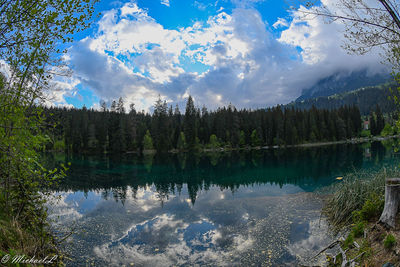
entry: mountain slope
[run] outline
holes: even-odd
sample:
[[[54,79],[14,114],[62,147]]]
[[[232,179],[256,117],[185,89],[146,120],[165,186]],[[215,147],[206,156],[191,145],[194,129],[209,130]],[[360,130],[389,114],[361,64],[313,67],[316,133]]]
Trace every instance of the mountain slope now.
[[[313,105],[317,108],[322,109],[334,109],[344,105],[356,105],[359,107],[361,115],[367,115],[374,109],[377,103],[381,108],[382,112],[386,113],[395,111],[396,107],[395,103],[389,97],[393,95],[390,93],[389,88],[396,88],[396,83],[386,83],[376,86],[363,87],[353,91],[336,94],[329,96],[324,96],[306,99],[304,100],[297,100],[286,105],[290,107],[295,106],[293,107],[300,109],[310,109]]]
[[[326,78],[320,80],[313,86],[302,91],[302,95],[295,102],[318,97],[329,96],[355,90],[359,88],[379,85],[384,83],[391,79],[390,74],[382,74],[368,75],[368,73],[365,69],[361,71],[353,72],[350,74],[342,72],[339,72]]]

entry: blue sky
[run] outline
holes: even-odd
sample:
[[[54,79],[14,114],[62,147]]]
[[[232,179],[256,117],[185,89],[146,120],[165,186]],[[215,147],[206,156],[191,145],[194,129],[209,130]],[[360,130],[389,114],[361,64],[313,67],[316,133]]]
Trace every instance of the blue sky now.
[[[135,0],[131,1],[102,1],[96,5],[96,12],[102,12],[90,29],[76,35],[65,57],[68,67],[74,72],[70,78],[56,78],[58,89],[54,94],[53,103],[57,105],[97,107],[101,98],[108,103],[122,96],[126,104],[135,103],[137,109],[149,111],[159,95],[170,104],[183,107],[189,94],[193,96],[197,105],[214,108],[231,103],[238,107],[257,108],[287,103],[298,97],[303,89],[311,86],[319,80],[338,72],[348,75],[353,71],[367,68],[372,72],[382,70],[378,50],[362,57],[347,54],[340,46],[344,43],[343,26],[338,22],[327,24],[320,18],[305,21],[298,9],[305,9],[297,2],[270,0],[209,0],[205,1],[187,0]],[[335,8],[335,0],[323,0],[325,5]]]

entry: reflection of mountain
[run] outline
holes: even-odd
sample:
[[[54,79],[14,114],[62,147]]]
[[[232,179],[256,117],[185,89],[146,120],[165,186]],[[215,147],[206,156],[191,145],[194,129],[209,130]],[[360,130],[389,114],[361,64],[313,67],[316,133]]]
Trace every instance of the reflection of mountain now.
[[[193,204],[200,190],[207,190],[212,186],[216,186],[234,191],[242,185],[273,184],[281,186],[292,183],[306,191],[311,191],[320,186],[330,184],[336,175],[341,175],[346,172],[363,168],[363,150],[361,145],[339,145],[312,148],[285,149],[194,155],[196,154],[180,154],[156,155],[150,162],[147,158],[130,156],[122,158],[79,156],[69,158],[57,159],[49,154],[49,165],[55,165],[57,161],[71,161],[72,165],[68,173],[68,177],[62,181],[57,190],[87,191],[101,191],[104,197],[111,197],[122,200],[126,197],[126,191],[129,185],[135,192],[140,188],[145,188],[153,185],[160,196],[161,200],[169,194],[181,191],[182,187],[186,184]],[[372,154],[372,162],[378,162],[383,160],[385,153],[385,148],[381,145],[375,145],[371,146]]]

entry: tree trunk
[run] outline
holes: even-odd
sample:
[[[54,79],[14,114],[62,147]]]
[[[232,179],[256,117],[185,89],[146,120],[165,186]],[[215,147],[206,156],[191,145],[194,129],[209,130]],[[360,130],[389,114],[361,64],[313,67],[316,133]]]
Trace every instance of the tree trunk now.
[[[398,212],[400,200],[400,178],[390,178],[386,180],[385,191],[385,204],[384,209],[381,216],[379,220],[379,222],[390,228],[394,228],[395,226],[395,221],[397,212]]]

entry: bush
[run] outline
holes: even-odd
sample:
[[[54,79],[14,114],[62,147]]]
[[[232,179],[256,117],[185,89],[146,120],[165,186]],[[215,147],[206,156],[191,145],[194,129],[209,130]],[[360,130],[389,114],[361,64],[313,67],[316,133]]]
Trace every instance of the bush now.
[[[343,248],[345,249],[350,247],[354,242],[354,238],[353,233],[350,233],[345,240],[343,244]]]
[[[355,223],[363,221],[371,221],[372,219],[376,219],[382,213],[384,206],[384,197],[383,195],[379,196],[374,191],[368,198],[365,202],[361,209],[353,212],[353,219]]]
[[[58,140],[56,141],[55,142],[53,148],[56,151],[65,151],[65,144],[64,140]]]
[[[147,130],[145,135],[143,139],[143,149],[146,150],[152,150],[154,148],[153,143],[153,141],[150,133],[149,130]]]
[[[220,147],[220,142],[219,144],[218,139],[216,135],[214,134],[212,134],[209,139],[209,145],[208,143],[209,148],[215,149]]]
[[[355,227],[352,229],[352,233],[356,238],[359,237],[363,236],[364,232],[364,230],[365,226],[363,222],[358,222],[360,223],[357,223]]]
[[[361,135],[361,137],[370,137],[371,135],[371,134],[370,130],[362,130]]]
[[[384,246],[386,249],[390,249],[394,247],[396,243],[395,237],[391,234],[388,234],[385,240],[384,241]]]
[[[390,125],[391,124],[386,123],[384,128],[381,133],[382,136],[387,136],[392,135],[394,134],[394,130],[393,129]]]

